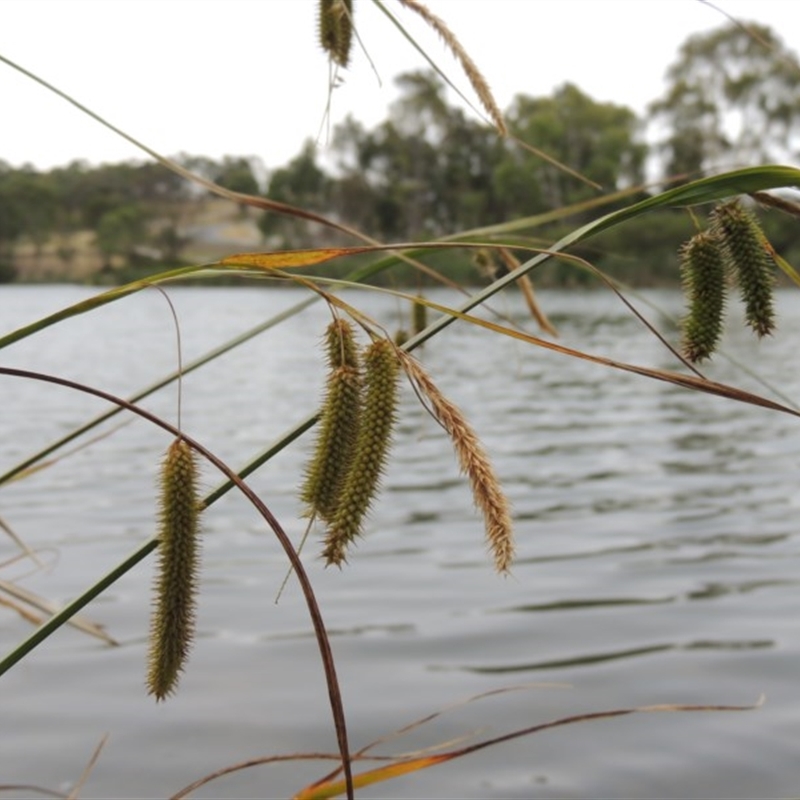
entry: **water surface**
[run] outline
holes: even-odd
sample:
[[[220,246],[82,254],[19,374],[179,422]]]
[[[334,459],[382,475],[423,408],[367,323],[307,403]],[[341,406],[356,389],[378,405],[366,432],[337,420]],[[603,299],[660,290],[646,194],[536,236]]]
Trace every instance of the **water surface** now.
[[[519,556],[511,578],[494,576],[469,491],[445,435],[405,390],[393,456],[366,534],[343,571],[321,567],[315,533],[304,554],[333,643],[354,750],[455,701],[505,687],[529,687],[467,704],[377,749],[384,754],[413,751],[468,735],[477,739],[575,714],[652,704],[752,704],[764,693],[764,706],[745,713],[642,714],[567,726],[501,745],[439,768],[368,789],[367,797],[785,797],[797,793],[800,737],[800,541],[797,528],[798,419],[574,360],[458,323],[426,345],[421,358],[442,389],[463,409],[483,439],[514,506]],[[2,780],[68,791],[104,732],[110,739],[81,796],[163,798],[211,770],[259,755],[336,750],[323,676],[305,605],[294,582],[275,604],[286,560],[264,522],[242,498],[230,493],[205,514],[198,638],[177,696],[157,706],[143,688],[153,560],[141,564],[85,610],[121,643],[115,649],[65,628],[0,679]],[[154,529],[154,479],[168,437],[139,419],[110,436],[1,491],[0,514],[48,563],[45,573],[19,563],[3,567],[0,576],[62,603],[79,593],[149,537]],[[184,380],[183,427],[237,468],[314,410],[324,378],[319,342],[330,315],[319,303]],[[60,374],[124,396],[175,368],[175,337],[165,300],[153,291],[49,329],[2,352],[0,363]],[[543,291],[541,300],[567,345],[631,363],[673,369],[676,360],[612,295]],[[100,400],[31,382],[0,377],[0,472],[104,409]],[[303,299],[297,290],[175,288],[169,291],[180,316],[186,361]],[[741,329],[735,306],[724,350],[792,398],[800,398],[798,295],[781,294],[779,334],[759,344]],[[296,541],[304,532],[295,490],[312,442],[307,435],[248,479]],[[325,763],[304,763],[245,770],[198,791],[197,797],[283,797],[325,773]],[[81,287],[11,287],[0,292],[0,331],[7,332],[90,294]],[[393,331],[407,310],[393,298],[361,293],[351,299]],[[770,392],[731,361],[719,358],[707,376],[765,394]],[[10,610],[0,608],[0,645],[9,651],[32,630]],[[142,406],[175,420],[175,386],[142,401]],[[661,290],[645,296],[670,316],[681,314],[680,294]],[[493,303],[533,332],[520,299],[514,296]],[[653,322],[675,339],[664,317],[642,305]],[[211,490],[221,479],[208,467],[202,485]],[[455,304],[456,296],[440,290],[435,300]],[[14,548],[3,538],[0,553],[7,558]]]

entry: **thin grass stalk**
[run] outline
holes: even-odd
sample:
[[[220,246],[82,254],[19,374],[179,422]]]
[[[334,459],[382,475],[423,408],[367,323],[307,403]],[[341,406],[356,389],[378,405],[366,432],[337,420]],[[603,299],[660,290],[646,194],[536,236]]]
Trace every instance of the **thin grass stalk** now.
[[[492,120],[500,135],[506,135],[507,129],[502,113],[497,104],[487,81],[475,63],[455,35],[443,20],[432,12],[423,4],[417,0],[399,0],[401,4],[422,18],[440,37],[459,63],[473,88],[484,109]]]
[[[354,229],[310,211],[284,203],[228,189],[193,172],[161,154],[114,125],[52,84],[8,58],[0,54],[0,61],[58,96],[94,120],[148,155],[167,169],[185,179],[201,186],[211,193],[240,204],[248,205],[264,210],[308,220],[364,240],[364,236]]]
[[[161,418],[123,399],[93,387],[55,376],[28,370],[0,367],[0,374],[53,384],[94,396],[130,411],[174,436],[182,438],[188,445],[227,477],[251,503],[273,531],[297,575],[309,612],[322,661],[339,748],[345,774],[348,799],[353,798],[352,772],[343,702],[330,643],[317,599],[308,575],[290,539],[279,522],[257,494],[224,462],[200,443]],[[83,593],[19,645],[0,662],[0,675],[4,674],[76,613],[144,558],[158,546],[158,538],[153,538],[144,544],[103,578]]]
[[[768,165],[740,169],[685,184],[606,215],[571,232],[549,248],[526,261],[513,272],[499,278],[483,290],[471,296],[455,310],[430,305],[444,312],[433,323],[405,344],[404,350],[411,351],[460,318],[468,319],[468,312],[551,258],[556,257],[568,247],[657,208],[708,202],[722,199],[736,193],[751,193],[800,184],[800,170],[791,167]],[[264,450],[237,473],[237,477],[245,478],[312,427],[318,418],[315,413],[299,422]],[[101,303],[83,301],[67,309],[16,331],[10,336],[0,338],[0,346],[4,346],[59,321],[93,309]],[[483,227],[469,233],[473,236],[494,234],[530,226],[533,220],[544,222],[554,216],[550,213],[509,223]],[[394,256],[354,271],[358,276],[351,276],[353,281],[361,280],[381,270],[394,261]],[[226,480],[205,498],[205,504],[209,506],[237,485],[233,480]],[[790,409],[754,396],[748,395],[741,400],[793,414]],[[595,357],[597,363],[641,374],[649,374],[631,365],[621,365]],[[728,396],[710,387],[715,384],[693,382],[686,387]],[[577,357],[576,351],[554,346],[542,340],[535,340],[538,345]],[[144,551],[136,551],[130,558],[143,558],[157,545],[155,540],[144,546]],[[150,285],[153,280],[124,287],[128,294]],[[602,205],[608,198],[600,198],[580,206],[593,207]],[[104,304],[118,298],[107,294],[103,296]],[[797,275],[789,272],[789,277],[800,283]],[[17,374],[13,371],[0,370],[0,374]],[[614,200],[625,192],[608,196]],[[190,364],[185,371],[196,368]],[[484,322],[476,319],[477,325]]]
[[[153,158],[164,167],[187,180],[203,187],[212,193],[237,203],[247,205],[285,215],[301,218],[341,232],[363,242],[375,245],[380,242],[355,229],[310,211],[266,198],[246,194],[227,189],[192,172],[154,150],[110,123],[101,116],[79,102],[63,91],[9,59],[0,54],[0,62],[4,63],[58,96]],[[398,252],[397,258],[439,281],[447,281],[425,265]]]
[[[553,337],[558,338],[558,332],[540,306],[536,297],[532,281],[528,275],[523,275],[518,283],[530,312],[541,329]],[[498,252],[500,257],[509,272],[518,269],[521,263],[511,250],[505,247],[499,247]]]
[[[10,602],[0,595],[0,602],[10,606],[37,625],[43,624],[44,620],[59,612],[61,608],[54,603],[10,581],[0,580],[0,591],[4,592],[14,598],[15,602]],[[75,614],[67,622],[75,628],[100,639],[112,646],[117,646],[120,644],[104,630],[103,626],[79,615]],[[25,608],[22,603],[26,604],[44,613],[46,617],[41,618],[34,615]]]
[[[96,747],[78,779],[74,784],[70,792],[66,797],[66,800],[78,800],[83,787],[89,778],[109,738],[109,734],[104,734]]]
[[[721,175],[700,179],[653,196],[622,209],[607,214],[570,232],[549,248],[524,262],[518,268],[494,281],[491,285],[473,295],[455,310],[462,315],[474,308],[547,261],[557,256],[571,246],[609,229],[656,209],[678,205],[691,205],[723,199],[734,193],[742,193],[800,185],[800,170],[785,166],[772,165],[763,167],[753,167],[730,171]],[[454,322],[459,317],[455,315],[445,315],[438,318],[422,332],[408,340],[404,347],[405,351],[411,351]]]

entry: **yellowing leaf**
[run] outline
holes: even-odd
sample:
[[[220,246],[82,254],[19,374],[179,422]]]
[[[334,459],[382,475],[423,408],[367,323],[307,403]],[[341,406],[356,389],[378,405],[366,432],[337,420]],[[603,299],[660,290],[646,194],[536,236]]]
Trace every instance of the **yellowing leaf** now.
[[[456,757],[461,754],[456,752],[398,762],[353,776],[353,787],[357,789],[394,778],[440,764]],[[307,787],[294,796],[293,800],[324,800],[346,794],[346,785],[344,780],[326,781]]]
[[[302,267],[318,264],[340,257],[367,252],[377,248],[367,247],[354,247],[352,248],[330,248],[307,250],[294,250],[263,253],[242,253],[229,256],[221,260],[219,264],[223,266],[238,267],[254,267],[269,270]]]

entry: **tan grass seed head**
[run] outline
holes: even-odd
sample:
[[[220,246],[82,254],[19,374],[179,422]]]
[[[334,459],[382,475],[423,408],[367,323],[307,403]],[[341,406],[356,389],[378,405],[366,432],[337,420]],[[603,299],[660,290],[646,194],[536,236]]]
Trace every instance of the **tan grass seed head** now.
[[[514,540],[510,504],[502,489],[501,484],[478,437],[458,407],[445,397],[419,362],[406,352],[399,350],[398,355],[404,370],[430,404],[432,413],[451,438],[461,470],[469,479],[475,505],[483,513],[487,543],[492,553],[495,567],[499,573],[508,573],[514,556]]]

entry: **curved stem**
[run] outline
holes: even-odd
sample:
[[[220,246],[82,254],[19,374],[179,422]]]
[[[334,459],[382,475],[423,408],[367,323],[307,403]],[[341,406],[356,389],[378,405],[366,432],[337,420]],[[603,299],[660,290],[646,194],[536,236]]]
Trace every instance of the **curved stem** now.
[[[0,374],[58,385],[98,397],[136,414],[173,435],[182,438],[197,452],[224,474],[247,498],[270,526],[284,550],[298,578],[310,615],[323,664],[339,748],[345,772],[348,798],[353,798],[352,776],[343,703],[328,636],[312,586],[301,560],[289,538],[278,521],[256,493],[229,466],[201,444],[159,417],[123,399],[95,388],[56,376],[32,371],[4,367],[0,367]],[[157,539],[151,539],[79,598],[42,626],[27,640],[0,663],[0,676],[16,663],[81,608],[134,566],[159,545]]]

